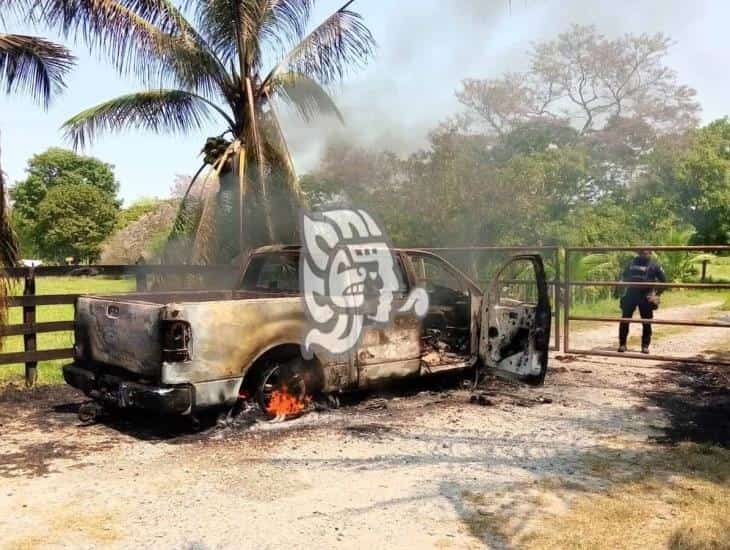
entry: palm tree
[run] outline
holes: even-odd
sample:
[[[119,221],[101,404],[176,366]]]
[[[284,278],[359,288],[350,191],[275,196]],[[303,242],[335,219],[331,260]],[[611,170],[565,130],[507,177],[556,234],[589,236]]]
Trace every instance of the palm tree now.
[[[0,84],[7,94],[16,93],[25,93],[37,100],[44,108],[48,106],[51,97],[64,89],[64,78],[74,63],[74,58],[67,48],[39,37],[14,34],[0,33]],[[20,256],[17,238],[8,218],[4,172],[0,164],[0,266],[13,266],[17,264]],[[4,298],[8,292],[8,279],[0,276],[0,325],[5,325],[7,320],[7,311]],[[0,0],[0,24],[5,25],[3,16],[10,8],[17,9],[17,3],[11,4],[11,0]]]
[[[655,253],[657,261],[662,267],[669,282],[686,282],[696,275],[698,270],[698,265],[704,260],[714,261],[716,258],[715,254],[705,253],[692,253],[685,251],[659,251]],[[667,246],[689,246],[696,231],[693,227],[671,227],[663,236],[661,243]]]
[[[226,211],[233,214],[223,229],[217,224],[219,237],[212,253],[199,253],[201,261],[221,260],[261,244],[292,240],[296,231],[296,209],[301,202],[301,195],[274,101],[283,100],[307,120],[322,113],[342,117],[324,87],[341,79],[350,67],[364,64],[374,53],[374,39],[358,13],[348,10],[353,1],[349,1],[308,34],[306,30],[314,0],[187,0],[181,8],[170,0],[44,0],[43,14],[47,21],[59,23],[67,35],[82,35],[92,48],[104,51],[122,74],[135,74],[148,89],[109,100],[73,116],[63,127],[75,146],[82,146],[104,131],[118,131],[129,126],[159,132],[181,133],[201,128],[206,121],[217,120],[224,134],[207,142],[206,158],[221,178],[216,201],[217,216]],[[197,222],[198,234],[212,224],[204,209]],[[269,70],[264,70],[266,59],[279,59]],[[227,239],[219,238],[228,230]]]

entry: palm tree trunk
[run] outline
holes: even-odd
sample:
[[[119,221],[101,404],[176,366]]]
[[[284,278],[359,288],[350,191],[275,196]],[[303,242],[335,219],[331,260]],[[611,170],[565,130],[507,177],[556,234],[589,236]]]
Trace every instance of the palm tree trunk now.
[[[237,177],[236,221],[238,230],[239,250],[239,256],[242,261],[248,253],[248,246],[246,242],[245,220],[245,204],[247,187],[246,184],[246,155],[245,151],[242,147],[234,156],[234,168],[233,172]]]
[[[257,176],[261,198],[268,244],[272,244],[275,239],[274,226],[271,211],[271,204],[267,192],[264,159],[262,148],[261,138],[258,126],[256,110],[251,82],[250,78],[246,78],[245,82],[249,112],[249,125],[250,123],[253,139],[253,147],[255,152],[257,172]]]

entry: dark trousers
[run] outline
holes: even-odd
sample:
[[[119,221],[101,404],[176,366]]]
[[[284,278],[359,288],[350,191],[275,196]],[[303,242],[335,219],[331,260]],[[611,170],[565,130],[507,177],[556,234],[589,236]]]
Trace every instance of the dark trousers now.
[[[653,308],[646,298],[646,296],[627,294],[621,300],[620,304],[623,318],[632,318],[637,306],[642,319],[653,319]],[[652,332],[652,328],[650,323],[642,323],[642,347],[650,345]],[[629,323],[621,322],[619,328],[619,345],[626,345],[629,329]]]

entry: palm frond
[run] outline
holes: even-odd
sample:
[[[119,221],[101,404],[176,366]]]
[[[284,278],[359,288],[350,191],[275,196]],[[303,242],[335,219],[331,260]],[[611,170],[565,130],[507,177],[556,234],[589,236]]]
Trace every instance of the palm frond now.
[[[117,70],[124,75],[135,74],[147,85],[158,86],[167,81],[194,91],[210,95],[216,95],[228,77],[226,69],[183,15],[169,0],[45,0],[43,18],[48,24],[60,26],[66,36],[82,37],[91,50],[99,50],[109,57]]]
[[[304,196],[300,187],[291,153],[285,138],[280,122],[279,116],[274,102],[269,101],[269,111],[267,114],[267,119],[262,124],[265,136],[265,141],[270,149],[281,159],[280,165],[291,175],[289,181],[293,182],[292,191],[301,204]]]
[[[194,2],[194,19],[202,35],[213,51],[223,64],[229,66],[233,62],[237,62],[238,47],[236,25],[231,13],[232,2],[226,0],[211,0],[203,2]]]
[[[267,45],[282,50],[303,37],[314,0],[248,0],[244,1],[218,0],[199,1],[189,0],[188,4],[194,9],[194,18],[201,33],[214,51],[224,63],[240,65],[241,59],[247,67],[257,67],[260,62],[262,49]]]
[[[579,263],[577,272],[572,275],[575,280],[579,280],[577,275],[582,275],[584,280],[609,280],[614,278],[619,269],[619,259],[615,254],[605,253],[592,253],[579,258]]]
[[[219,194],[217,193],[211,196],[204,197],[200,214],[194,234],[190,258],[193,265],[203,265],[217,263],[216,253],[218,248],[218,237],[220,232],[216,230],[216,223],[221,216],[219,205]],[[231,207],[234,205],[227,205]]]
[[[697,269],[695,264],[699,263],[704,259],[714,258],[712,255],[698,254],[691,253],[687,251],[660,251],[656,253],[657,260],[664,270],[667,278],[670,282],[679,282],[686,281],[695,275]],[[688,246],[697,231],[692,227],[673,227],[662,236],[662,244],[674,246]]]
[[[121,96],[81,112],[64,123],[63,128],[75,147],[83,146],[94,139],[101,131],[113,132],[132,127],[158,132],[184,132],[199,128],[212,118],[212,110],[216,111],[231,122],[225,113],[213,104],[200,96],[181,90],[152,90]]]
[[[286,147],[286,143],[283,139],[279,142],[272,140],[268,140],[264,142],[265,149],[264,153],[271,177],[276,180],[272,184],[272,188],[278,189],[278,193],[296,207],[294,211],[295,217],[298,208],[304,205],[305,201],[305,197],[300,185],[299,179],[291,163]]]
[[[203,168],[209,170],[200,184],[200,191],[199,196],[192,200],[188,196],[179,202],[178,210],[159,258],[163,263],[182,264],[191,262],[193,245],[204,204],[211,193],[207,193],[213,169],[206,164]],[[214,187],[218,188],[217,176]]]
[[[0,25],[5,25],[6,23],[4,16],[9,14],[13,16],[19,14],[21,9],[26,9],[28,6],[23,5],[22,2],[11,0],[0,0]]]
[[[295,72],[286,72],[275,77],[270,84],[275,94],[291,107],[295,109],[306,121],[311,121],[316,115],[335,115],[343,124],[345,119],[330,96],[317,81],[304,74]]]
[[[67,48],[39,37],[13,34],[0,34],[0,83],[6,87],[6,92],[24,91],[47,106],[53,94],[59,92],[65,87],[64,78],[74,64],[75,58]]]
[[[307,75],[324,84],[335,81],[343,77],[348,67],[362,65],[374,54],[375,44],[374,38],[359,14],[347,9],[355,0],[350,0],[321,24],[294,47],[274,69],[264,79],[264,88],[279,74],[288,70]]]
[[[257,0],[252,3],[255,7],[257,18],[253,19],[257,24],[249,30],[258,34],[265,40],[269,40],[273,43],[282,45],[299,40],[304,36],[314,2],[310,0]]]
[[[171,57],[176,57],[180,65],[178,70],[187,68],[186,75],[189,81],[195,82],[195,75],[211,77],[219,86],[230,84],[227,69],[198,30],[187,19],[182,10],[175,5],[171,0],[120,0],[125,6],[159,28],[162,32],[182,38],[177,47],[183,46],[182,50],[174,50],[170,52]]]
[[[195,33],[194,29],[187,20],[182,12],[174,3],[169,0],[117,0],[118,3],[134,12],[164,32],[173,33]]]
[[[305,206],[306,201],[298,179],[292,157],[282,130],[274,102],[269,100],[269,110],[261,116],[260,125],[262,132],[263,155],[266,163],[269,192],[268,197],[269,202],[268,213],[276,222],[273,228],[273,242],[297,242],[297,220],[300,209]]]
[[[245,8],[244,29],[246,63],[252,67],[257,67],[261,60],[261,50],[267,47],[273,51],[279,51],[284,55],[286,48],[303,39],[313,4],[313,0],[253,0],[244,4]]]

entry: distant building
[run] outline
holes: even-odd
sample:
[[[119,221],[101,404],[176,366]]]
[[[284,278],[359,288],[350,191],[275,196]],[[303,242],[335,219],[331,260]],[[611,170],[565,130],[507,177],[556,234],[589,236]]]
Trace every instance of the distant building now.
[[[21,259],[20,262],[23,267],[37,267],[43,264],[43,261],[38,259]]]

